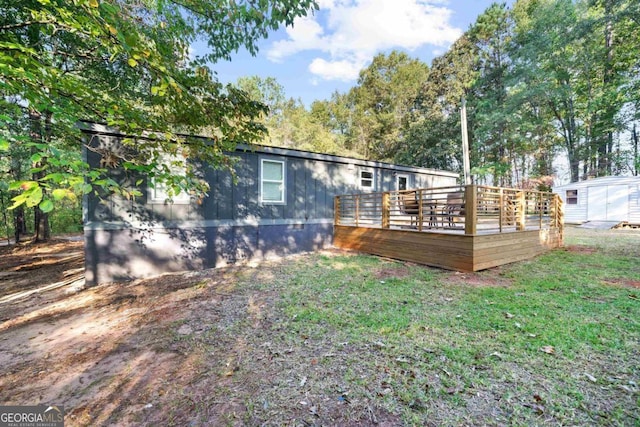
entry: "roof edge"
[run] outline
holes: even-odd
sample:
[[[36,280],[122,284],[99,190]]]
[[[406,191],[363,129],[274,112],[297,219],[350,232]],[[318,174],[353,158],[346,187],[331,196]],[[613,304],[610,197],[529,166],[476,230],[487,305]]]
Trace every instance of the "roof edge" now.
[[[398,171],[410,172],[436,175],[454,178],[459,178],[459,173],[449,171],[405,165],[396,164],[385,162],[361,159],[343,156],[279,147],[262,145],[238,144],[235,149],[235,152],[252,152],[313,160],[318,160],[344,164],[351,164],[359,166],[380,168],[385,169],[392,169]],[[92,122],[83,121],[77,125],[83,132],[118,137],[125,137],[129,136],[116,128],[103,124]],[[150,131],[134,137],[150,139],[153,132]],[[196,135],[178,134],[182,136],[210,140],[210,138]]]

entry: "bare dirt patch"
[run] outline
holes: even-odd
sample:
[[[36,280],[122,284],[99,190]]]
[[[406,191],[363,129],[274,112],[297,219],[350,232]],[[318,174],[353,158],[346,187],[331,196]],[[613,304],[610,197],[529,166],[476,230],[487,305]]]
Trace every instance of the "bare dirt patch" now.
[[[6,246],[0,247],[0,297],[19,291],[23,291],[35,288],[45,283],[51,283],[63,280],[71,275],[82,273],[84,265],[83,242],[57,239],[50,242],[33,244],[27,243],[16,246]]]
[[[67,285],[0,302],[0,366],[4,367],[0,381],[0,405],[56,404],[65,406],[67,426],[119,425],[283,425],[400,425],[399,417],[367,401],[341,399],[340,385],[331,383],[331,367],[322,363],[329,350],[306,345],[304,338],[286,345],[274,341],[272,323],[282,321],[275,316],[278,293],[269,287],[238,288],[239,281],[248,279],[253,283],[271,283],[280,273],[279,264],[289,261],[277,261],[255,268],[239,267],[166,275],[134,282],[105,284],[89,288]],[[56,241],[49,244],[3,248],[0,296],[7,297],[63,280],[82,266],[82,242]],[[310,392],[309,384],[326,381],[327,393]]]
[[[374,275],[375,279],[383,280],[393,278],[401,278],[409,276],[411,273],[409,266],[395,263],[385,263],[380,267],[375,270]]]
[[[597,252],[598,250],[597,248],[589,246],[571,245],[567,246],[565,246],[562,250],[569,252],[583,254],[592,254]]]
[[[441,280],[447,284],[471,286],[472,287],[507,287],[513,284],[511,279],[500,276],[500,267],[486,271],[478,272],[446,272]]]
[[[623,287],[627,287],[640,289],[640,280],[635,280],[623,278],[617,278],[615,279],[610,279],[604,280],[604,282],[610,285]]]

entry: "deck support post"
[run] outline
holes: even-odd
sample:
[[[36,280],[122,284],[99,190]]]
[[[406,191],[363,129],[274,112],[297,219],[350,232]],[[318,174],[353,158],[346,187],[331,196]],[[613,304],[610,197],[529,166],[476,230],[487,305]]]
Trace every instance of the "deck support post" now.
[[[526,210],[526,206],[525,191],[518,191],[516,198],[517,208],[516,225],[516,231],[524,231],[526,228],[525,220]]]
[[[477,230],[477,186],[472,184],[465,186],[465,235],[472,235],[476,234]]]
[[[505,205],[504,193],[502,188],[500,188],[499,191],[499,232],[502,233],[503,229]]]
[[[561,198],[558,194],[554,194],[554,201],[557,207],[558,216],[556,220],[556,225],[558,229],[559,235],[559,245],[564,247],[564,204]]]
[[[382,228],[386,229],[390,228],[390,192],[384,192],[382,195]]]
[[[340,206],[340,196],[335,196],[334,199],[334,224],[337,225],[341,225],[340,222],[341,213],[340,212],[341,207]]]
[[[423,202],[422,189],[419,189],[417,193],[418,213],[418,221],[417,228],[418,226],[418,231],[422,231],[423,229]]]
[[[543,226],[543,219],[544,201],[542,195],[542,193],[536,193],[536,197],[537,205],[539,212],[539,229],[542,230]]]

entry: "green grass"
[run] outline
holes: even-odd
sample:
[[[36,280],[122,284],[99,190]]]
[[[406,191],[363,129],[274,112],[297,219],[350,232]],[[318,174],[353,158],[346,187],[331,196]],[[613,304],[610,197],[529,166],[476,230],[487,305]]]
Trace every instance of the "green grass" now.
[[[342,256],[312,255],[288,267],[276,282],[280,297],[273,327],[280,332],[279,338],[292,345],[301,340],[336,355],[319,361],[352,393],[350,398],[365,401],[400,417],[406,425],[510,424],[517,425],[639,425],[638,392],[640,357],[640,289],[629,286],[640,281],[640,234],[586,234],[578,230],[568,230],[567,243],[572,250],[558,250],[528,261],[476,274],[472,285],[459,274],[367,256]],[[273,282],[261,286],[274,288]]]

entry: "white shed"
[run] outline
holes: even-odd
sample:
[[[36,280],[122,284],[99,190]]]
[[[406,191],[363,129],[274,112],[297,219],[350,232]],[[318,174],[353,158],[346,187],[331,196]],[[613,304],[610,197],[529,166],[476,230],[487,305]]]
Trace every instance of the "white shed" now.
[[[553,191],[560,195],[565,204],[565,223],[581,223],[589,221],[609,221],[628,222],[632,224],[640,224],[640,177],[628,176],[612,176],[596,178],[554,187]]]

